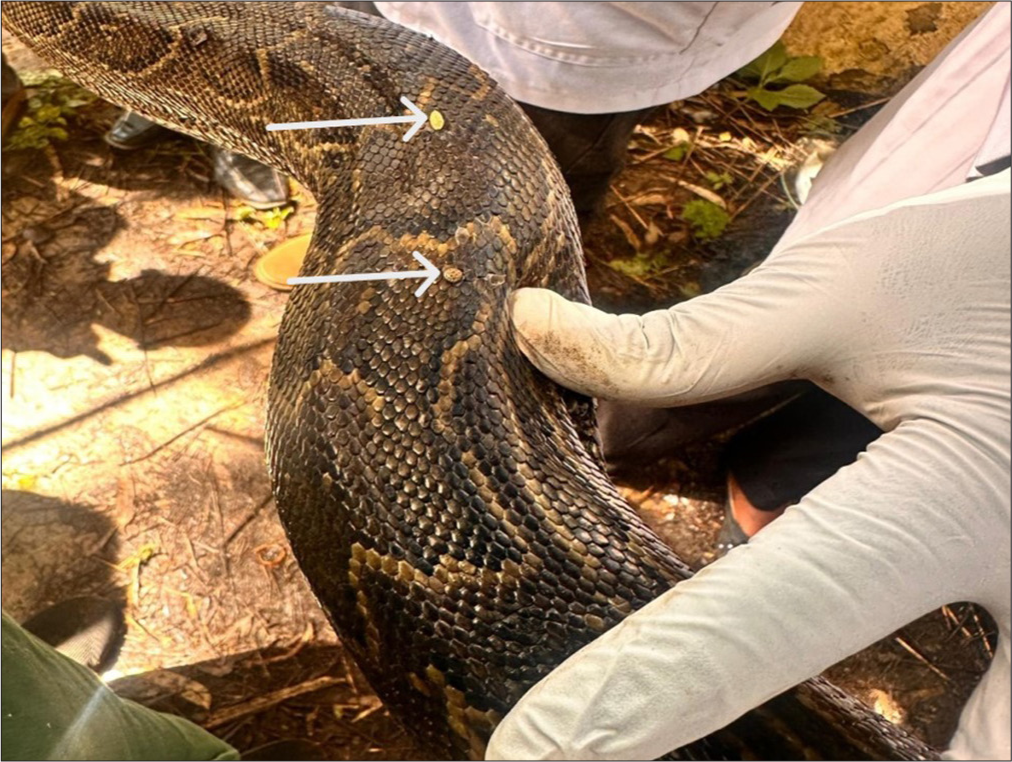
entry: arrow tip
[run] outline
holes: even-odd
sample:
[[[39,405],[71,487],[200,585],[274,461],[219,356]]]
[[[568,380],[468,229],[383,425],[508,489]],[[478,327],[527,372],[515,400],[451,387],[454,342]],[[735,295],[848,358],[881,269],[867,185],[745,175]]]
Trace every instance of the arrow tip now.
[[[400,101],[411,113],[415,120],[401,139],[405,142],[409,141],[421,128],[428,120],[428,116],[415,104],[411,100],[405,96],[401,96]]]
[[[416,297],[421,297],[432,284],[440,277],[441,273],[440,269],[433,264],[418,251],[414,251],[413,256],[423,267],[427,274],[427,276],[420,286],[414,292]]]

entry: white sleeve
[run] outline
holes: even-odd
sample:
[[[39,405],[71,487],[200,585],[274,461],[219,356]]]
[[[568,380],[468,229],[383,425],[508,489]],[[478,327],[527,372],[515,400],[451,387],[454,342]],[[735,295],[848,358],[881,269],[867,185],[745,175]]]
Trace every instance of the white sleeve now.
[[[999,507],[1007,497],[1008,476],[999,463],[988,462],[957,433],[929,421],[905,424],[882,438],[857,463],[839,472],[752,540],[677,587],[577,653],[529,692],[493,734],[488,759],[651,759],[723,727],[749,709],[813,675],[943,603],[969,599],[985,604],[1002,624],[1002,648],[1007,655],[1009,604],[1009,539],[1007,513]],[[978,707],[964,718],[979,735],[968,748],[978,755],[1008,755],[1009,695],[993,689],[1008,684],[1008,661],[994,663]],[[978,479],[975,489],[966,490],[968,471]]]
[[[1000,626],[999,656],[965,710],[951,753],[962,756],[1007,756],[1009,748],[1008,641],[1010,630],[1009,380],[1010,172],[987,178],[851,219],[789,246],[739,283],[669,311],[644,317],[611,316],[534,291],[534,309],[521,292],[513,311],[521,346],[536,365],[561,383],[595,394],[667,405],[709,399],[790,375],[812,378],[888,431],[854,464],[827,481],[753,539],[573,656],[523,698],[491,740],[490,755],[497,758],[596,758],[651,757],[717,729],[752,707],[943,603],[970,600],[988,607]]]
[[[437,39],[487,70],[513,99],[540,107],[581,114],[634,111],[696,95],[761,54],[779,38],[802,4],[798,2],[657,2],[626,3],[592,2],[377,2],[377,8],[386,18]]]

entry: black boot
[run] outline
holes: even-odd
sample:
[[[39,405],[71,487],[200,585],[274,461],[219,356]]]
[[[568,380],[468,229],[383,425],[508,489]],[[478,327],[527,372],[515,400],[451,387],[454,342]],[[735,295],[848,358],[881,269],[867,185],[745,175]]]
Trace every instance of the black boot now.
[[[281,206],[288,202],[288,186],[286,177],[272,168],[239,154],[215,147],[213,151],[214,177],[218,184],[232,195],[255,209],[264,210]]]
[[[123,150],[135,150],[151,144],[169,131],[135,112],[124,111],[104,136],[105,142],[115,148]]]
[[[120,604],[104,599],[92,597],[81,597],[66,600],[42,610],[22,624],[23,628],[71,659],[99,673],[108,670],[115,662],[123,642],[126,630],[123,609]]]
[[[214,146],[212,150],[215,181],[224,189],[253,208],[263,210],[284,205],[288,200],[287,179],[275,170],[246,157]],[[108,144],[121,150],[135,150],[151,144],[170,131],[138,114],[129,111],[123,113],[104,137]]]
[[[575,208],[582,223],[599,211],[611,182],[625,165],[628,143],[636,125],[647,119],[655,107],[629,112],[584,115],[556,111],[526,104],[519,104],[545,139],[559,164],[571,192]]]

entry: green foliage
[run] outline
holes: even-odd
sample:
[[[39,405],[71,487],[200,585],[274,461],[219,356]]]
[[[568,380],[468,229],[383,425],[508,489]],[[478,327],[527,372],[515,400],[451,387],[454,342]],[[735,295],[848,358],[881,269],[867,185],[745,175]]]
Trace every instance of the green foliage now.
[[[820,72],[823,64],[821,57],[817,56],[799,56],[788,58],[787,62],[767,81],[771,83],[800,83],[809,80]]]
[[[683,207],[681,219],[689,224],[693,236],[700,240],[709,240],[714,239],[722,235],[730,220],[728,213],[718,205],[704,199],[698,198],[690,201]]]
[[[664,158],[674,161],[680,161],[685,158],[692,144],[688,142],[680,142],[663,153]]]
[[[79,109],[90,104],[95,100],[95,96],[62,77],[58,72],[49,71],[38,73],[29,72],[21,76],[24,84],[34,89],[26,104],[26,111],[8,140],[7,147],[12,150],[27,149],[44,149],[54,141],[68,140],[69,135],[67,131],[68,119],[75,117]]]
[[[291,215],[294,211],[293,207],[287,205],[285,206],[271,209],[261,212],[261,222],[267,229],[272,230],[279,228],[287,217]]]
[[[609,266],[621,273],[634,279],[641,279],[649,276],[663,269],[668,259],[663,252],[646,253],[648,252],[640,252],[632,257],[614,259],[608,262]]]
[[[682,161],[692,152],[693,146],[693,142],[688,132],[682,128],[676,128],[672,133],[670,137],[671,142],[670,146],[663,154],[664,158],[673,161]]]
[[[705,173],[705,178],[707,181],[715,191],[723,188],[732,184],[734,179],[727,171],[725,171],[720,173],[710,170]]]
[[[752,87],[747,91],[750,98],[767,111],[773,111],[779,106],[786,106],[797,109],[806,109],[817,103],[826,96],[809,85],[795,84],[779,90],[771,90],[764,87]]]
[[[259,211],[247,206],[241,207],[237,213],[237,219],[241,222],[247,224],[259,224],[263,227],[269,230],[273,230],[278,229],[289,216],[294,212],[294,208],[290,204],[285,206]]]
[[[737,76],[746,81],[757,83],[747,89],[746,95],[767,111],[774,111],[779,105],[798,109],[809,109],[826,96],[809,85],[801,84],[820,72],[823,62],[819,56],[789,56],[782,42],[778,41],[769,49],[737,72]]]
[[[838,121],[830,116],[824,114],[814,113],[811,116],[805,119],[803,126],[804,133],[809,136],[831,136],[840,134],[844,130],[844,126]]]

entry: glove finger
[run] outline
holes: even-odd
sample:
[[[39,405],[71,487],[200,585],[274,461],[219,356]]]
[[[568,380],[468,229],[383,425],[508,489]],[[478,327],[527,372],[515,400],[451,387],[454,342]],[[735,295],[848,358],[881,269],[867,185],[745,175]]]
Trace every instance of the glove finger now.
[[[584,304],[571,302],[549,290],[524,288],[513,293],[510,307],[518,345],[536,367],[559,384],[591,396],[661,407],[703,402],[799,376],[799,366],[810,359],[809,347],[823,343],[811,320],[806,319],[806,305],[779,279],[750,276],[730,286],[667,310],[658,310],[642,316],[608,314]],[[798,289],[799,278],[789,278],[790,288]]]
[[[756,537],[644,608],[573,656],[524,696],[491,737],[487,759],[651,759],[723,727],[747,711],[943,603],[968,599],[984,602],[999,621],[1008,621],[1007,515],[983,509],[1006,500],[991,490],[1008,482],[998,463],[985,461],[955,434],[942,443],[930,423],[920,422],[882,436],[857,463],[840,471]],[[984,478],[969,489],[959,476],[970,463]]]
[[[557,383],[590,396],[613,399],[628,399],[634,391],[627,388],[618,360],[624,338],[634,336],[638,330],[639,317],[631,315],[611,315],[584,304],[572,302],[547,289],[524,288],[512,293],[509,310],[516,330],[516,340],[521,349],[536,367]]]

